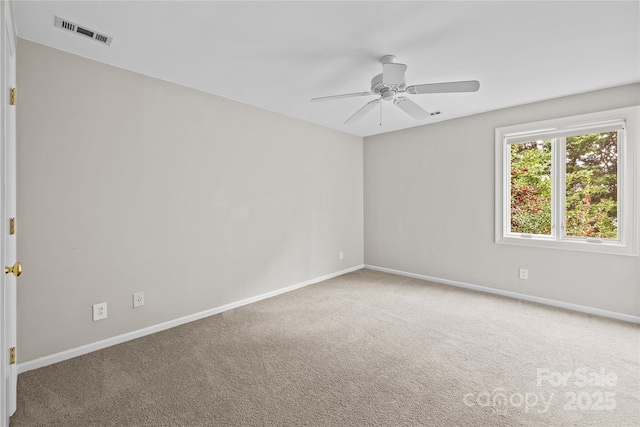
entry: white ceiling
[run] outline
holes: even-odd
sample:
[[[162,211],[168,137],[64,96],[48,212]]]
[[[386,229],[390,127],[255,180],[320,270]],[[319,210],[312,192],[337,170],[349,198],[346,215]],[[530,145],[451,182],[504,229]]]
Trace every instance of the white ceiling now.
[[[323,2],[113,1],[37,1],[13,0],[17,30],[19,37],[78,55],[356,135],[366,136],[541,100],[640,81],[640,1],[533,1],[497,1]],[[397,56],[399,62],[408,64],[407,84],[418,84],[460,80],[480,80],[479,92],[410,96],[427,111],[442,111],[442,115],[418,122],[389,102],[382,103],[382,126],[379,108],[372,111],[356,124],[344,125],[344,121],[375,96],[311,103],[310,98],[345,93],[369,91],[371,78],[382,71],[378,58],[389,53]],[[113,37],[111,47],[54,27],[54,15]]]

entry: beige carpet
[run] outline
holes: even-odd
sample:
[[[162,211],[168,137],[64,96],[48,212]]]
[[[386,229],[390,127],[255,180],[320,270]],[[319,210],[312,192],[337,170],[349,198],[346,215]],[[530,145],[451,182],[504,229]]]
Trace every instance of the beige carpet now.
[[[361,270],[337,278],[120,345],[20,375],[18,381],[18,407],[10,426],[540,426],[548,425],[597,426],[640,426],[640,327],[634,325],[368,270]]]

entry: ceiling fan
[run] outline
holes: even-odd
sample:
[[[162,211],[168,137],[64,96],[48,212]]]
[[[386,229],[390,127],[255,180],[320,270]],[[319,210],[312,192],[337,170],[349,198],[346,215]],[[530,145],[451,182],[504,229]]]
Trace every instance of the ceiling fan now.
[[[468,92],[474,92],[478,90],[480,85],[477,80],[424,84],[407,86],[405,80],[406,64],[397,63],[395,55],[386,55],[379,59],[384,71],[371,79],[371,91],[312,98],[312,102],[373,95],[380,95],[377,99],[370,101],[345,121],[345,125],[357,122],[383,100],[392,101],[398,107],[416,120],[421,120],[438,113],[429,113],[407,97],[399,94],[407,94],[411,95],[441,93]]]

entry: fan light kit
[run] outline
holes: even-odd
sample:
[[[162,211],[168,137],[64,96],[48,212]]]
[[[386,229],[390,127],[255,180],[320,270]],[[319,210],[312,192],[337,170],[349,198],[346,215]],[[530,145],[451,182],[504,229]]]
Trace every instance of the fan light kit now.
[[[345,125],[355,123],[382,101],[392,101],[398,107],[416,120],[421,120],[433,115],[441,114],[438,112],[430,113],[405,96],[398,96],[402,94],[417,95],[422,94],[468,92],[474,92],[478,90],[480,85],[476,80],[413,85],[407,86],[405,80],[407,65],[396,62],[396,57],[392,55],[386,55],[379,59],[384,71],[371,79],[371,91],[337,95],[315,98],[311,100],[313,102],[363,96],[380,95],[377,99],[369,102],[345,121]]]

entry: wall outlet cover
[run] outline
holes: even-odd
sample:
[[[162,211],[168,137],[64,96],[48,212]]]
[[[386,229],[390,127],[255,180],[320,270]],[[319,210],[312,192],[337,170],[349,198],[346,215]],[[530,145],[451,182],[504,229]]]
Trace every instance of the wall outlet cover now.
[[[92,305],[93,309],[93,321],[101,320],[107,318],[107,304],[105,301],[104,303],[100,303]]]
[[[143,292],[133,293],[133,306],[134,308],[139,307],[144,305],[144,294]]]
[[[524,269],[522,268],[520,269],[519,270],[519,275],[520,279],[528,279],[528,269]]]

